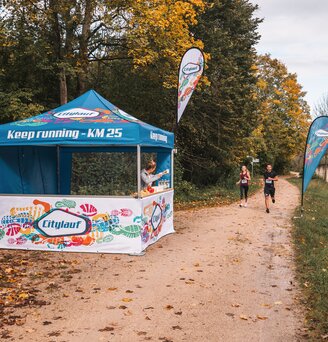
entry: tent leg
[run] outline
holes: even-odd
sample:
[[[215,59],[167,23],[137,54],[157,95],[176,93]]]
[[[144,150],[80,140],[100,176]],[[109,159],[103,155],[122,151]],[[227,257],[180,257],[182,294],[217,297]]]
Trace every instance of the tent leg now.
[[[140,145],[137,145],[137,188],[138,198],[141,198],[141,150]]]
[[[170,187],[173,188],[174,188],[174,151],[172,148],[171,153],[171,182]]]

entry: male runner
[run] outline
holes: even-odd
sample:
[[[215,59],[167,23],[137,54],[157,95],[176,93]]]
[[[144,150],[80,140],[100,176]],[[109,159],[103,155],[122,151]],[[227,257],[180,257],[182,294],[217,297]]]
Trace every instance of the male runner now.
[[[266,169],[266,171],[263,176],[264,176],[264,191],[265,199],[266,213],[270,212],[269,208],[270,198],[269,198],[271,195],[272,202],[275,203],[275,191],[274,182],[279,180],[278,179],[276,172],[272,170],[272,166],[271,164],[267,164]]]

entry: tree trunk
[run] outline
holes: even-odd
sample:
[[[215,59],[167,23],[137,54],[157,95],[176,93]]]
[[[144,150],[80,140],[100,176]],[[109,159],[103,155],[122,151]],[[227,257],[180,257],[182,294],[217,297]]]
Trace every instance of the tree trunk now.
[[[87,84],[88,64],[89,64],[88,57],[88,41],[89,41],[91,21],[93,16],[94,6],[93,0],[86,0],[84,18],[82,26],[82,30],[80,38],[80,69],[78,73],[78,90],[80,94],[86,91]]]
[[[53,0],[49,2],[49,8],[51,9],[52,23],[53,34],[52,37],[53,41],[52,42],[55,52],[56,60],[58,70],[59,88],[60,105],[67,103],[67,86],[65,68],[59,65],[63,62],[62,45],[62,41],[58,16],[58,11],[56,7],[57,5],[56,1]]]
[[[67,103],[67,88],[66,75],[65,68],[61,68],[59,77],[60,79],[60,104],[62,105]]]

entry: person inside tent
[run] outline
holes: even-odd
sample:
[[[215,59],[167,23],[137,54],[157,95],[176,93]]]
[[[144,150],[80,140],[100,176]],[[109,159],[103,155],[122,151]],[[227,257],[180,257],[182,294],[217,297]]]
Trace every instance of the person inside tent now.
[[[148,162],[146,166],[141,172],[141,185],[143,189],[151,189],[152,183],[156,181],[169,172],[166,170],[160,173],[156,174],[154,174],[154,173],[156,169],[156,162],[153,160],[152,160]]]

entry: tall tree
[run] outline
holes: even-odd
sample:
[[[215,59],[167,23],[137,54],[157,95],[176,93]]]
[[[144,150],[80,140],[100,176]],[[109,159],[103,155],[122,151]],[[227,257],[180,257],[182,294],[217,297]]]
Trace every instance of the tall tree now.
[[[90,75],[89,71],[90,63],[99,62],[107,63],[116,60],[131,59],[135,69],[141,69],[146,66],[153,71],[153,75],[162,78],[163,84],[167,87],[173,86],[173,76],[178,63],[178,57],[185,49],[193,44],[202,46],[201,42],[193,38],[189,31],[189,26],[196,23],[197,11],[203,11],[205,5],[202,0],[158,0],[150,2],[143,0],[117,0],[113,1],[99,0],[7,0],[5,4],[4,19],[7,27],[6,42],[12,42],[17,47],[21,47],[21,41],[17,40],[17,27],[22,35],[26,34],[29,41],[29,50],[36,56],[42,53],[48,67],[57,80],[61,103],[66,103],[69,91],[73,96],[85,91],[88,85]],[[22,48],[22,55],[15,54],[17,62],[26,56],[26,52]],[[42,45],[43,51],[36,50]],[[37,78],[34,73],[32,77]]]
[[[299,152],[303,151],[309,124],[311,120],[310,110],[304,98],[305,94],[297,80],[297,75],[289,73],[285,65],[276,59],[272,59],[270,55],[258,56],[257,65],[257,73],[259,78],[257,83],[256,92],[256,97],[259,102],[258,114],[260,118],[259,124],[253,132],[250,141],[253,139],[253,148],[263,162],[269,162],[274,164],[276,169],[281,172],[285,171],[289,166],[291,161]]]
[[[178,135],[178,147],[182,155],[182,163],[186,169],[185,176],[192,180],[198,179],[202,182],[212,183],[225,178],[248,154],[249,146],[243,143],[243,139],[250,134],[257,123],[256,103],[253,98],[253,93],[256,82],[256,76],[253,69],[256,57],[254,46],[259,40],[257,29],[260,20],[253,15],[257,7],[244,0],[216,0],[207,2],[207,10],[200,16],[199,23],[194,29],[195,37],[203,41],[205,50],[212,57],[208,60],[205,72],[211,85],[202,89],[197,89],[181,120]]]

